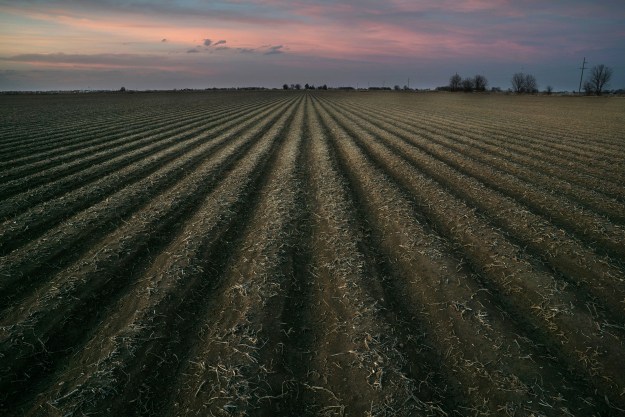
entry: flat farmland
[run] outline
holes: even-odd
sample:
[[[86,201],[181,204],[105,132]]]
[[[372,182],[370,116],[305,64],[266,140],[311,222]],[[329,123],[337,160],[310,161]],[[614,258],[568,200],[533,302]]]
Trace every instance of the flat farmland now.
[[[374,92],[233,91],[0,96],[0,415],[13,416],[625,416],[625,98]]]

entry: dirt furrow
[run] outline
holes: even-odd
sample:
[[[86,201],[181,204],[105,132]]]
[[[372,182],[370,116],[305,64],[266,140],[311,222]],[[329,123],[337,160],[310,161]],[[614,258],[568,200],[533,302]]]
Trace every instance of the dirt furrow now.
[[[109,120],[106,124],[76,128],[69,126],[63,126],[62,130],[34,136],[29,135],[25,138],[16,137],[13,143],[6,147],[10,157],[2,160],[0,166],[5,170],[14,169],[24,165],[35,163],[42,165],[49,159],[53,161],[63,159],[63,156],[80,150],[88,146],[95,147],[99,146],[103,148],[107,141],[128,136],[135,136],[137,128],[144,132],[148,124],[150,130],[156,133],[166,128],[173,122],[180,120],[181,116],[190,119],[206,114],[199,109],[194,111],[187,111],[183,115],[179,113],[168,115],[155,119],[155,115],[145,115],[145,117],[130,121],[125,118],[121,118],[117,120]]]
[[[0,160],[0,166],[12,166],[11,158],[7,157],[6,152],[11,152],[14,159],[18,159],[24,157],[28,157],[29,151],[36,149],[40,152],[49,151],[56,147],[63,147],[73,142],[82,135],[90,136],[119,131],[119,126],[111,127],[115,120],[126,129],[131,122],[128,117],[118,118],[112,117],[105,120],[92,119],[92,123],[86,124],[84,119],[75,119],[62,126],[54,128],[50,126],[34,128],[37,123],[32,121],[22,124],[16,124],[4,134],[0,146],[0,150],[4,151]],[[149,120],[155,116],[146,114],[141,116],[136,116],[137,127],[140,123]],[[39,143],[41,147],[34,147]]]
[[[486,287],[500,295],[502,301],[508,308],[508,312],[529,328],[535,329],[535,333],[527,336],[547,345],[558,354],[558,358],[581,373],[609,398],[610,403],[624,407],[621,394],[625,384],[622,373],[616,370],[625,365],[619,352],[623,349],[623,333],[618,323],[607,322],[596,313],[601,307],[591,311],[587,300],[579,299],[576,292],[567,288],[567,284],[530,263],[531,259],[524,259],[523,250],[510,242],[505,235],[476,214],[475,210],[449,193],[373,138],[366,132],[341,122],[342,127],[349,132],[358,132],[354,137],[371,158],[385,170],[397,182],[413,195],[428,219],[446,236],[463,250],[469,263],[483,276]]]
[[[36,285],[80,255],[89,248],[90,244],[125,222],[127,217],[158,195],[166,196],[172,187],[180,188],[178,183],[183,180],[193,183],[197,177],[202,178],[197,172],[198,167],[205,167],[211,174],[213,165],[202,165],[217,145],[227,143],[238,135],[245,140],[232,142],[244,144],[267,131],[279,115],[280,111],[288,107],[288,103],[276,108],[269,108],[259,116],[260,124],[255,118],[238,125],[234,129],[195,149],[187,155],[167,165],[160,170],[67,219],[32,242],[0,258],[0,287],[3,291],[0,301],[0,305],[5,307],[29,289],[32,282]],[[235,157],[245,148],[229,147]]]
[[[531,143],[565,142],[570,139],[572,132],[567,126],[555,125],[548,128],[543,124],[539,133],[528,138],[526,128],[515,127],[513,119],[502,109],[487,109],[492,112],[486,117],[470,114],[481,110],[479,105],[472,111],[457,108],[446,111],[436,111],[425,108],[420,112],[416,112],[408,102],[397,105],[391,103],[383,109],[378,109],[370,103],[366,105],[355,100],[353,104],[366,107],[371,111],[387,115],[391,118],[395,118],[417,125],[440,131],[443,126],[448,129],[448,133],[476,135],[478,139],[490,140],[496,145],[509,147],[516,152],[533,154],[549,161],[556,166],[569,167],[579,165],[582,170],[595,169],[594,165],[580,164],[564,150],[537,149]],[[615,175],[620,175],[620,171],[613,165],[623,163],[622,151],[606,149],[601,145],[601,140],[594,135],[584,135],[584,139],[589,145],[588,158],[595,158],[597,163]],[[594,171],[601,176],[606,175],[598,169]],[[608,163],[607,158],[615,158],[612,164]],[[548,113],[549,116],[557,116],[557,113]],[[588,107],[588,111],[594,111],[594,107]],[[580,113],[576,117],[587,116]]]
[[[393,300],[394,308],[404,315],[416,317],[423,322],[429,345],[445,355],[438,358],[440,369],[437,373],[447,375],[447,382],[439,387],[451,408],[446,412],[464,415],[497,415],[502,411],[546,415],[562,415],[564,410],[579,411],[590,409],[576,397],[582,392],[591,395],[592,391],[576,381],[576,375],[566,374],[548,356],[550,352],[517,333],[523,332],[514,321],[499,313],[502,307],[465,264],[463,259],[452,256],[453,251],[435,231],[430,229],[417,211],[414,202],[408,200],[386,175],[372,164],[346,132],[322,110],[324,122],[333,136],[333,144],[357,193],[360,210],[372,229],[368,246],[380,248],[387,275],[384,283],[387,298]],[[543,377],[539,385],[536,379],[538,373]],[[574,393],[565,391],[575,389]]]
[[[99,315],[100,309],[120,296],[120,292],[128,292],[127,286],[132,276],[142,272],[142,268],[168,243],[186,217],[191,216],[200,202],[212,189],[211,184],[219,180],[220,172],[236,159],[236,153],[249,147],[245,144],[258,139],[259,135],[252,130],[231,143],[229,147],[215,153],[215,158],[197,170],[195,175],[177,184],[175,188],[159,196],[146,208],[136,213],[120,228],[97,244],[82,258],[44,283],[39,289],[2,318],[2,353],[7,358],[13,358],[12,363],[2,370],[3,380],[8,382],[11,375],[28,375],[32,378],[21,381],[30,385],[38,375],[47,375],[55,369],[52,365],[75,349],[81,338],[87,337],[90,328],[88,324],[102,319]],[[85,330],[81,332],[72,331],[73,325]],[[266,130],[259,125],[257,133],[263,134]],[[19,391],[19,383],[11,385]],[[277,109],[278,114],[285,109]],[[270,117],[266,123],[272,122]]]
[[[502,129],[501,121],[497,131],[485,132],[481,129],[479,123],[474,126],[467,126],[459,122],[455,126],[446,118],[433,119],[420,117],[416,118],[413,112],[402,109],[394,114],[390,109],[374,109],[368,108],[368,112],[378,115],[382,114],[390,121],[397,123],[409,123],[413,128],[417,126],[420,131],[425,131],[435,135],[442,135],[456,141],[462,141],[482,149],[486,148],[500,154],[506,159],[511,159],[546,175],[567,181],[590,190],[595,190],[617,199],[621,202],[625,201],[625,189],[622,185],[622,181],[613,182],[607,179],[605,175],[605,169],[610,169],[614,167],[605,167],[600,170],[596,169],[589,175],[585,170],[594,168],[595,163],[587,164],[573,163],[566,155],[558,156],[554,153],[538,154],[531,152],[523,142],[516,145],[510,142],[514,139],[513,133],[508,131],[508,126]],[[362,108],[362,104],[357,107]]]
[[[331,152],[316,115],[309,111],[310,144],[309,181],[311,220],[311,243],[310,275],[312,280],[307,297],[310,301],[305,315],[311,319],[306,328],[308,345],[307,360],[296,383],[300,386],[295,413],[299,415],[353,416],[367,415],[445,415],[436,396],[425,395],[426,390],[419,392],[418,384],[432,374],[427,366],[415,367],[408,373],[408,360],[398,349],[404,337],[410,338],[410,334],[399,336],[388,321],[381,300],[375,298],[381,294],[378,280],[359,246],[362,240],[360,229],[353,215],[354,209],[346,190],[346,185],[332,160]],[[299,330],[293,328],[293,338]]]
[[[81,273],[73,283],[65,279],[53,298],[59,304],[71,302],[69,296],[78,290],[90,292],[90,286],[97,285],[109,269],[119,264],[115,259],[123,256],[128,251],[146,250],[150,255],[150,263],[145,271],[135,271],[133,279],[125,284],[105,317],[82,337],[89,337],[87,342],[73,348],[77,351],[47,385],[45,394],[39,396],[30,412],[35,415],[45,412],[51,415],[64,415],[68,412],[87,412],[94,407],[99,410],[108,409],[111,414],[116,416],[114,398],[122,399],[120,393],[138,392],[133,411],[127,411],[124,415],[139,415],[147,412],[143,408],[141,375],[149,368],[163,365],[162,357],[185,336],[177,332],[189,325],[205,302],[204,298],[212,285],[219,280],[221,272],[212,268],[222,262],[232,237],[230,230],[236,231],[250,197],[280,139],[280,134],[294,109],[293,102],[288,111],[280,113],[280,117],[262,137],[257,138],[245,158],[241,159],[214,188],[202,193],[196,199],[192,211],[188,213],[157,253],[150,254],[150,248],[141,248],[141,242],[133,242],[126,248],[126,233],[118,233],[76,264]],[[156,211],[146,223],[155,222],[160,223],[159,212],[167,209],[166,200],[153,202]],[[185,195],[194,195],[193,189],[181,194],[176,190],[169,200],[185,200]],[[135,223],[143,234],[152,232],[149,224],[141,225]],[[42,308],[49,308],[51,301],[42,303]],[[73,372],[76,366],[82,368],[83,372]],[[255,137],[251,131],[243,136]],[[173,206],[174,215],[178,210]]]
[[[206,300],[206,308],[198,319],[191,334],[200,334],[184,356],[177,374],[176,389],[169,394],[168,410],[164,415],[196,415],[200,412],[206,415],[276,414],[281,407],[275,405],[281,397],[288,396],[288,382],[293,377],[283,368],[282,355],[288,349],[283,342],[285,328],[281,316],[286,304],[291,301],[286,298],[295,277],[297,244],[301,239],[301,222],[304,210],[303,192],[298,163],[301,159],[303,135],[302,125],[306,107],[302,104],[288,127],[284,141],[256,193],[258,202],[248,206],[249,221],[233,243],[233,253],[228,261],[224,272]]]
[[[585,135],[579,139],[585,141],[581,147],[582,142],[575,142],[570,129],[561,127],[557,130],[547,129],[543,126],[539,131],[531,132],[525,127],[510,125],[503,131],[496,128],[497,124],[493,121],[490,128],[488,123],[483,123],[481,128],[479,118],[459,124],[456,128],[461,129],[465,124],[465,129],[479,131],[488,136],[496,137],[505,140],[506,144],[514,145],[531,151],[539,155],[551,155],[566,163],[574,163],[582,165],[592,162],[616,176],[620,174],[616,166],[623,164],[623,160],[617,155],[622,151],[603,143],[592,135]],[[500,119],[499,123],[507,121]]]
[[[50,228],[80,211],[94,205],[123,188],[138,182],[159,170],[164,170],[173,161],[184,161],[187,165],[196,159],[193,155],[205,155],[207,147],[215,146],[211,141],[229,130],[240,131],[245,126],[262,121],[274,106],[268,106],[240,115],[236,119],[218,125],[211,129],[194,136],[168,140],[160,151],[151,151],[148,155],[144,155],[142,150],[134,163],[129,163],[130,155],[124,155],[109,162],[111,173],[106,175],[101,166],[94,167],[93,182],[85,181],[84,177],[88,175],[85,171],[27,191],[0,203],[0,218],[27,208],[26,211],[4,221],[0,226],[0,254],[4,255],[38,236]],[[62,195],[47,202],[46,200],[58,194]],[[223,140],[217,144],[224,144]]]
[[[535,102],[545,107],[538,107],[538,113],[534,113],[522,105],[522,99],[505,103],[493,99],[491,106],[485,105],[489,98],[484,98],[481,103],[472,102],[470,107],[463,107],[459,113],[457,108],[448,110],[440,109],[436,112],[428,111],[426,124],[434,126],[448,126],[453,130],[474,130],[492,137],[497,137],[526,146],[534,147],[547,154],[578,154],[585,158],[600,158],[601,163],[608,162],[620,164],[624,162],[620,156],[625,149],[619,141],[617,129],[612,130],[614,141],[596,137],[597,121],[610,116],[615,123],[619,118],[615,112],[609,115],[590,103],[584,103],[564,118],[557,112],[551,110],[548,102]],[[396,115],[415,117],[414,112],[410,112],[413,103],[404,102],[399,105],[395,103],[385,109],[396,111]],[[497,113],[497,117],[484,117],[485,111]],[[586,125],[585,132],[580,129],[579,122]],[[602,129],[606,134],[611,130]],[[563,110],[555,105],[554,109]],[[507,126],[502,132],[501,126]],[[607,169],[613,168],[606,164]],[[561,123],[564,119],[567,123]]]
[[[620,317],[623,311],[622,301],[625,297],[625,287],[616,282],[625,283],[625,275],[616,263],[596,255],[593,251],[560,228],[552,223],[552,217],[557,213],[549,208],[548,203],[544,203],[548,216],[534,214],[518,203],[527,201],[521,196],[515,201],[490,190],[482,183],[462,173],[469,162],[459,158],[449,167],[450,156],[443,152],[437,152],[433,147],[414,137],[406,143],[392,133],[379,129],[367,121],[359,120],[352,114],[350,127],[358,136],[364,131],[373,140],[381,140],[395,152],[414,164],[420,170],[446,187],[461,199],[476,207],[499,227],[508,232],[523,245],[529,247],[538,256],[566,275],[576,285],[584,285],[584,289],[597,296],[600,303],[605,303],[616,317]],[[625,259],[621,253],[625,238],[617,233],[605,233],[605,238],[596,237],[599,245],[609,243],[608,253],[616,253],[617,259]],[[558,211],[574,224],[573,213]],[[611,227],[618,232],[623,230],[611,225],[594,226],[603,229]],[[484,177],[480,170],[474,169],[468,174]],[[341,117],[341,112],[333,106],[335,117]],[[537,197],[532,190],[524,190],[527,194]],[[505,179],[497,177],[504,184]]]
[[[535,214],[547,219],[557,227],[567,230],[586,242],[600,252],[606,252],[622,261],[625,257],[625,229],[611,223],[604,218],[562,199],[528,185],[509,174],[495,170],[445,146],[436,143],[436,138],[429,135],[423,136],[409,134],[381,120],[365,119],[352,111],[349,118],[376,137],[386,139],[399,152],[406,155],[418,154],[422,160],[429,160],[425,165],[431,166],[436,165],[430,173],[450,170],[444,164],[456,171],[460,175],[465,175],[470,178],[474,178],[486,186],[508,196],[528,208]],[[467,184],[460,184],[458,188],[467,189]]]
[[[76,153],[88,147],[95,149],[102,149],[106,147],[108,141],[126,137],[137,136],[136,128],[141,129],[142,134],[148,124],[151,132],[157,133],[169,127],[172,123],[180,120],[181,114],[176,114],[154,120],[154,116],[146,115],[145,119],[135,120],[136,126],[127,126],[127,120],[120,120],[116,122],[109,122],[107,127],[99,126],[86,129],[74,129],[67,127],[55,135],[46,135],[45,137],[31,138],[27,141],[15,139],[17,143],[6,149],[9,157],[6,161],[0,162],[0,168],[4,170],[4,174],[0,179],[7,182],[7,176],[21,167],[31,164],[40,169],[63,160],[70,160],[76,157]],[[191,118],[206,115],[199,110],[194,113],[185,113],[184,117]],[[19,172],[8,179],[18,177]]]
[[[489,123],[485,123],[485,129],[480,128],[479,118],[475,118],[472,122],[465,125],[459,123],[455,126],[450,126],[450,130],[457,133],[468,132],[495,139],[514,150],[532,155],[541,159],[548,159],[563,167],[579,166],[588,171],[597,174],[601,177],[611,178],[618,185],[622,177],[622,167],[625,162],[622,157],[623,149],[613,148],[603,142],[594,134],[585,135],[582,139],[585,149],[581,150],[571,142],[572,131],[566,127],[549,128],[543,125],[540,131],[529,136],[526,129],[511,126],[504,129],[496,129],[497,123],[502,123],[501,120],[491,122],[492,127],[488,127]]]
[[[103,149],[92,152],[88,149],[77,151],[80,155],[86,152],[86,156],[76,159],[72,158],[69,162],[56,164],[43,170],[33,168],[34,172],[28,175],[21,173],[14,179],[0,185],[0,194],[6,198],[30,188],[48,183],[54,180],[68,176],[75,173],[82,177],[80,181],[88,181],[97,178],[97,168],[89,169],[95,165],[104,164],[106,174],[106,163],[117,157],[125,158],[134,150],[152,146],[156,143],[162,143],[166,145],[177,140],[185,140],[194,135],[206,132],[212,128],[220,129],[220,120],[205,124],[204,117],[190,124],[183,124],[174,129],[153,135],[149,134],[145,136],[139,132],[137,139],[133,140],[125,137],[105,145]],[[231,120],[233,116],[227,115],[226,119]],[[30,169],[29,165],[23,169]]]
[[[3,111],[1,120],[13,128],[8,135],[1,139],[8,140],[19,139],[19,141],[38,141],[43,140],[47,137],[63,137],[62,131],[68,129],[85,131],[104,127],[114,120],[121,120],[128,121],[154,115],[155,109],[160,113],[165,113],[164,109],[159,105],[157,96],[151,95],[150,99],[153,105],[151,109],[141,105],[135,106],[135,99],[141,99],[139,95],[128,96],[100,95],[91,99],[70,95],[40,96],[35,100],[26,96],[14,97],[7,100],[0,99],[0,107]],[[50,119],[44,110],[52,108],[60,117]],[[68,103],[67,107],[58,105],[61,103]],[[40,123],[47,120],[47,124]]]
[[[34,157],[42,153],[52,152],[54,154],[67,153],[70,148],[65,148],[78,141],[78,147],[84,147],[85,137],[89,137],[88,142],[121,136],[132,135],[138,129],[142,131],[146,130],[147,123],[153,130],[160,126],[166,126],[192,116],[208,115],[211,109],[219,110],[231,106],[214,97],[206,97],[197,103],[181,96],[182,107],[180,104],[161,108],[149,99],[148,106],[142,107],[145,102],[136,103],[131,100],[128,104],[121,97],[112,103],[112,109],[105,106],[97,107],[104,112],[108,111],[100,122],[91,114],[87,117],[79,112],[75,114],[68,115],[69,120],[62,126],[51,126],[49,117],[44,123],[33,121],[25,125],[16,125],[9,137],[14,138],[11,144],[5,144],[7,152],[2,152],[0,167],[9,167],[17,161],[21,164],[27,163],[20,159]],[[258,96],[243,105],[265,102],[267,97]],[[45,109],[27,109],[26,112],[38,112],[39,117],[45,117]],[[28,127],[41,126],[39,134],[28,133]],[[242,102],[234,102],[232,106],[241,107]],[[5,153],[9,153],[12,156],[5,161]]]
[[[3,182],[23,177],[31,173],[40,171],[46,168],[77,159],[82,155],[92,154],[99,150],[109,148],[119,142],[121,144],[150,136],[163,137],[172,136],[184,129],[189,129],[201,123],[207,125],[219,120],[233,118],[240,114],[272,104],[271,102],[263,101],[229,106],[217,105],[210,107],[197,109],[193,112],[179,113],[163,117],[147,119],[132,126],[125,126],[121,121],[114,123],[110,129],[105,129],[94,134],[83,134],[72,132],[66,136],[75,136],[74,144],[68,145],[50,144],[51,150],[46,152],[41,152],[45,146],[40,143],[36,143],[36,148],[23,158],[14,158],[4,167],[0,163],[0,168],[4,171],[0,179]]]
[[[591,122],[589,130],[583,133],[575,131],[580,128],[559,125],[551,127],[547,125],[529,126],[525,123],[516,125],[512,122],[506,132],[505,137],[512,142],[530,147],[538,152],[546,154],[556,154],[562,157],[566,156],[581,163],[592,161],[598,161],[601,166],[618,175],[617,165],[623,165],[624,161],[620,156],[625,149],[618,141],[605,139],[596,135],[597,123]],[[489,135],[494,135],[498,130],[497,123],[502,121],[492,120],[483,124]],[[480,117],[474,117],[466,123],[475,129],[480,125]],[[587,108],[590,112],[598,110],[590,106]],[[576,117],[589,115],[580,113]],[[546,119],[554,115],[546,115]],[[614,140],[619,136],[615,135]],[[614,129],[613,133],[617,133]]]
[[[625,186],[625,148],[619,128],[625,114],[618,98],[550,97],[485,94],[313,91],[309,90],[32,95],[0,96],[0,208],[0,416],[28,416],[364,416],[617,416],[625,413]]]
[[[363,116],[371,116],[367,119],[378,126],[383,122],[386,128],[393,127],[393,132],[408,140],[425,139],[444,146],[498,170],[505,174],[511,174],[529,184],[534,188],[542,190],[552,195],[561,195],[573,202],[582,205],[595,212],[606,216],[611,220],[622,224],[625,223],[625,206],[615,200],[597,192],[595,188],[590,189],[552,175],[544,174],[537,170],[527,167],[536,158],[528,158],[522,159],[504,150],[502,146],[489,145],[477,135],[466,130],[461,134],[454,134],[448,129],[436,129],[420,123],[407,123],[405,118],[397,118],[396,114],[378,110],[377,113],[361,106],[349,106]]]

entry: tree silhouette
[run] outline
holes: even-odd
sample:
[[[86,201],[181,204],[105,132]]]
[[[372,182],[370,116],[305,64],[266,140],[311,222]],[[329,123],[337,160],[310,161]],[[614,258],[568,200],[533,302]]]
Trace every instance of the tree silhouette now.
[[[514,92],[519,93],[534,93],[538,91],[538,85],[535,77],[531,74],[525,74],[520,72],[514,74],[511,80],[512,87]]]
[[[520,93],[524,92],[525,80],[525,75],[522,73],[515,73],[512,78],[511,81],[512,87],[514,92],[519,93]]]
[[[450,77],[449,83],[449,87],[451,91],[459,91],[462,85],[462,79],[459,74],[455,73],[452,77]]]
[[[535,76],[531,74],[526,74],[525,79],[525,89],[527,93],[534,93],[538,92],[538,85]]]
[[[475,87],[474,82],[474,80],[470,78],[466,78],[464,79],[463,79],[461,84],[464,92],[472,92]]]
[[[481,75],[477,75],[476,74],[473,80],[474,87],[476,91],[485,91],[488,84],[488,82],[485,76]]]
[[[589,76],[587,81],[592,92],[598,95],[601,95],[603,91],[607,86],[612,77],[613,71],[610,67],[605,66],[603,63],[592,68]],[[584,87],[586,90],[586,83]]]

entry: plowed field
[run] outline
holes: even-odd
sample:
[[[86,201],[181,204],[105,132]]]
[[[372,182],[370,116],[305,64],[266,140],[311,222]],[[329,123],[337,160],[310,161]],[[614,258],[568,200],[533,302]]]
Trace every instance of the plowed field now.
[[[205,92],[0,96],[0,415],[13,416],[625,416],[625,100],[617,98],[522,97],[497,95],[312,92]]]

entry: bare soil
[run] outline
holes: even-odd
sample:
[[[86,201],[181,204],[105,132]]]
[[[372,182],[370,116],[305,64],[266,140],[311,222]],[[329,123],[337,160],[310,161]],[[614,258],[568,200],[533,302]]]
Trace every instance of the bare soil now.
[[[251,91],[0,96],[0,415],[22,416],[625,416],[625,109],[623,99],[440,93]]]

